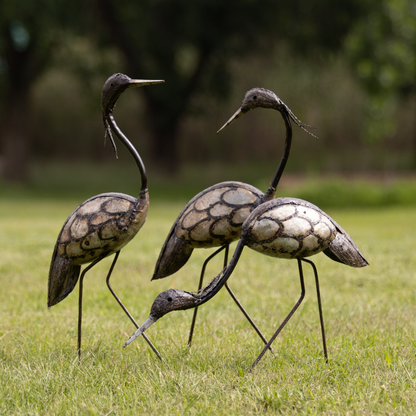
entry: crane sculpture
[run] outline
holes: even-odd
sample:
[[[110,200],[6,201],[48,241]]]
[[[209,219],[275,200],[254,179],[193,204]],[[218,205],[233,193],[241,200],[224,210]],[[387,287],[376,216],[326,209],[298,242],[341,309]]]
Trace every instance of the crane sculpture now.
[[[206,259],[201,270],[198,291],[202,286],[206,267],[209,261],[219,253],[225,249],[224,262],[224,268],[228,261],[229,244],[239,239],[243,222],[256,207],[275,197],[277,187],[289,157],[292,140],[292,131],[291,120],[304,130],[311,134],[305,127],[309,127],[300,121],[283,101],[272,91],[261,88],[253,88],[246,93],[241,106],[237,111],[217,133],[229,125],[235,120],[254,108],[270,108],[280,112],[286,127],[286,140],[283,154],[268,190],[264,193],[251,185],[235,181],[222,182],[205,189],[188,202],[174,223],[162,248],[158,258],[152,280],[166,277],[178,271],[189,259],[194,249],[221,247]],[[226,283],[226,289],[262,340],[267,343],[265,338]],[[194,312],[188,341],[188,345],[191,345],[198,307]]]
[[[115,254],[114,258],[106,278],[107,286],[117,301],[136,327],[139,327],[110,285],[110,278],[122,248],[132,240],[142,227],[146,219],[149,202],[146,170],[139,153],[119,128],[113,116],[113,110],[118,99],[126,89],[154,84],[164,83],[164,80],[150,80],[132,79],[123,74],[117,73],[109,77],[103,87],[101,98],[101,105],[106,136],[110,139],[114,149],[117,155],[117,148],[113,138],[112,131],[128,150],[137,164],[141,179],[141,188],[137,198],[121,193],[105,193],[90,198],[73,211],[64,224],[56,242],[50,267],[48,283],[48,307],[52,307],[63,300],[71,293],[79,279],[78,351],[78,358],[81,359],[81,334],[83,281],[86,273],[99,262],[110,255]],[[146,340],[160,359],[160,355],[146,336]],[[91,263],[83,270],[80,276],[81,265]]]
[[[334,261],[357,268],[367,266],[367,262],[349,235],[330,217],[316,206],[306,201],[295,198],[277,198],[263,203],[253,210],[242,225],[241,237],[231,260],[227,267],[202,290],[196,293],[192,293],[174,289],[170,289],[158,295],[151,308],[150,315],[142,325],[123,346],[125,347],[163,316],[172,311],[198,307],[212,298],[228,280],[235,268],[245,246],[265,255],[285,259],[297,259],[301,289],[301,294],[299,299],[253,363],[251,369],[255,367],[270,346],[300,305],[305,295],[305,289],[302,262],[310,263],[314,272],[317,292],[319,312],[325,359],[327,360],[327,351],[317,269],[312,261],[306,258],[322,252]]]

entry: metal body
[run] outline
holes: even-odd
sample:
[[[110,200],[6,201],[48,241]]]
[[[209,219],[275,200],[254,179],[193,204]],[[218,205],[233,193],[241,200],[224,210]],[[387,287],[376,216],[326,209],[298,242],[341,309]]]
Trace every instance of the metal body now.
[[[353,267],[362,267],[368,264],[358,248],[348,234],[344,231],[342,227],[323,211],[313,204],[297,198],[278,198],[264,203],[255,209],[242,227],[242,238],[247,246],[254,250],[266,255],[278,258],[299,259],[312,256],[322,251],[331,259]]]
[[[306,258],[322,252],[333,260],[355,268],[366,267],[368,263],[352,239],[338,223],[315,205],[303,200],[295,198],[280,198],[266,202],[255,209],[243,225],[242,230],[241,241],[250,248],[262,254],[278,258],[297,259],[301,289],[301,296],[290,312],[253,363],[251,369],[255,367],[272,344],[283,328],[293,315],[305,297],[305,289],[302,265],[302,261],[311,265],[313,269],[316,287],[324,355],[326,362],[328,358],[318,274],[316,267],[313,262]],[[226,270],[225,274],[232,273],[237,262],[230,261],[231,271]]]
[[[194,249],[221,247],[224,251],[224,260],[226,264],[229,244],[239,239],[243,222],[257,206],[275,197],[277,187],[289,157],[292,139],[292,131],[291,120],[300,127],[306,131],[305,126],[282,101],[271,91],[261,88],[254,88],[246,93],[241,107],[218,132],[252,109],[259,108],[267,108],[279,111],[285,124],[286,136],[284,151],[279,164],[268,189],[265,194],[259,190],[250,185],[239,182],[224,182],[208,188],[194,197],[184,208],[173,225],[162,248],[156,264],[152,280],[166,277],[178,271],[189,259]],[[226,283],[226,288],[237,305],[264,342],[266,340]],[[222,250],[220,249],[208,258],[202,267],[198,289],[202,287],[206,263]],[[188,344],[191,345],[197,311],[196,307],[191,326]]]
[[[198,194],[186,205],[174,223],[165,241],[156,264],[152,280],[166,277],[176,272],[184,265],[191,255],[194,248],[212,248],[226,246],[239,239],[242,224],[255,207],[266,201],[274,198],[277,187],[289,157],[292,139],[292,131],[291,120],[303,128],[304,124],[300,122],[287,106],[271,91],[261,88],[254,88],[246,93],[241,107],[218,132],[222,130],[251,109],[259,107],[275,109],[280,112],[286,127],[286,141],[283,155],[266,194],[251,185],[235,181],[225,182],[211,186]]]
[[[218,247],[225,246],[240,238],[242,224],[253,210],[264,201],[264,194],[255,187],[236,181],[230,181],[217,184],[201,192],[192,199],[188,203],[176,219],[161,250],[152,279],[159,279],[170,275],[178,271],[188,260],[194,249]]]
[[[146,220],[149,202],[148,192],[144,192],[138,199],[119,193],[111,193],[101,194],[91,198],[86,201],[73,211],[64,224],[58,237],[52,258],[49,277],[48,306],[50,307],[60,302],[72,291],[76,284],[80,273],[80,265],[87,264],[101,257],[106,257],[119,251],[133,239],[139,231]]]
[[[305,291],[302,262],[310,264],[314,272],[316,287],[323,345],[325,359],[327,359],[327,351],[318,275],[315,265],[306,258],[322,252],[333,260],[355,268],[367,266],[368,263],[349,235],[331,217],[314,205],[306,201],[295,198],[280,198],[265,202],[252,211],[242,226],[241,236],[233,256],[228,266],[203,289],[196,293],[192,293],[174,289],[163,292],[154,300],[149,317],[124,345],[126,346],[164,315],[172,311],[195,308],[210,300],[226,283],[236,267],[245,246],[266,255],[278,258],[295,259],[298,263],[299,275],[301,286],[301,296],[285,319],[254,362],[251,368],[255,367],[304,299]]]
[[[119,193],[105,193],[90,198],[73,211],[64,224],[56,243],[51,262],[48,281],[48,307],[55,305],[67,297],[71,293],[79,278],[78,343],[78,358],[81,359],[81,334],[82,312],[83,280],[86,272],[102,260],[110,255],[115,254],[111,267],[107,275],[107,286],[123,310],[136,327],[139,327],[131,315],[111,287],[109,281],[121,249],[133,239],[145,222],[149,203],[146,170],[139,153],[119,128],[115,121],[112,113],[117,100],[126,89],[147,85],[162,83],[162,80],[134,80],[123,74],[117,73],[109,77],[103,87],[101,98],[101,104],[105,133],[110,140],[117,155],[117,149],[113,137],[113,132],[132,156],[138,168],[140,175],[141,185],[138,198]],[[151,342],[145,337],[147,342],[160,359],[160,355]],[[80,275],[82,264],[89,264],[84,270]]]

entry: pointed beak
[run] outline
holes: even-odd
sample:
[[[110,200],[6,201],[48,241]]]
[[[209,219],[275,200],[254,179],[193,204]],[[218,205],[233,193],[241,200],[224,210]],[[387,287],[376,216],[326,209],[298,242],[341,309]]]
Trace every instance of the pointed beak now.
[[[150,85],[163,83],[166,81],[162,80],[152,80],[134,79],[130,79],[129,83],[127,87],[128,88],[132,88]]]
[[[240,107],[235,113],[221,128],[217,131],[217,134],[221,131],[227,127],[233,122],[246,113],[246,111],[243,111]]]
[[[152,317],[154,316],[149,316],[146,320],[128,340],[123,346],[123,349],[138,337],[143,334],[145,330],[149,328],[152,324],[156,322],[158,318]]]

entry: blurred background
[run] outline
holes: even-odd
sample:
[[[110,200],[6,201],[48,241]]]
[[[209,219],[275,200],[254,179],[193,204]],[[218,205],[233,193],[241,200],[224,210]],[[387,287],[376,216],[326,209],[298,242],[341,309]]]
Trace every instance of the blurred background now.
[[[217,131],[239,107],[246,91],[254,86],[273,90],[302,121],[312,126],[319,141],[295,126],[292,153],[282,181],[283,186],[304,186],[301,196],[320,204],[319,192],[336,202],[348,204],[352,195],[342,201],[337,191],[349,184],[357,200],[373,198],[373,203],[387,203],[401,198],[408,201],[416,201],[416,2],[412,0],[299,0],[285,1],[153,0],[132,1],[128,0],[2,0],[0,4],[0,191],[5,195],[18,196],[20,192],[32,192],[38,196],[90,195],[113,190],[137,194],[139,177],[131,157],[120,147],[117,161],[109,142],[105,148],[100,103],[101,88],[108,76],[121,71],[134,78],[164,79],[166,84],[133,90],[123,96],[114,112],[118,124],[137,148],[147,166],[150,191],[162,198],[187,197],[216,182],[224,180],[244,180],[265,190],[280,159],[284,138],[284,123],[275,111],[255,110],[217,135]],[[408,185],[399,195],[393,191],[397,180]],[[390,193],[371,194],[367,191],[378,186]],[[358,180],[377,185],[364,188],[356,185]],[[326,189],[317,187],[329,181]]]

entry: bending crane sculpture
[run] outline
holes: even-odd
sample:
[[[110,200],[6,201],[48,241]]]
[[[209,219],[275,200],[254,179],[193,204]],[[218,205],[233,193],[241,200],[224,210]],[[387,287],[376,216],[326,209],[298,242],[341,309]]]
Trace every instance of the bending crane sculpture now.
[[[269,108],[279,111],[284,121],[286,129],[286,142],[282,158],[266,194],[251,185],[235,181],[223,182],[210,187],[196,195],[184,208],[174,223],[162,248],[157,262],[152,280],[168,276],[178,271],[188,260],[194,249],[220,247],[217,251],[207,258],[202,267],[198,289],[199,291],[202,286],[206,265],[213,257],[225,249],[224,268],[227,263],[229,244],[239,239],[243,222],[255,208],[266,201],[275,198],[276,189],[286,165],[290,153],[292,138],[292,131],[291,120],[310,134],[305,128],[305,124],[301,123],[287,106],[271,91],[261,88],[254,88],[247,92],[240,108],[218,132],[252,109],[259,108]],[[226,283],[227,290],[263,341],[267,344],[267,341],[237,299]],[[191,344],[197,312],[195,307],[188,343]]]
[[[245,246],[266,255],[278,258],[296,259],[298,263],[301,291],[301,296],[283,322],[276,331],[252,365],[251,369],[257,364],[303,300],[305,293],[302,262],[306,262],[312,265],[315,277],[325,358],[327,359],[325,335],[319,288],[318,274],[314,263],[306,258],[315,255],[322,251],[333,260],[354,267],[363,267],[368,264],[356,245],[345,231],[330,217],[316,206],[306,201],[294,198],[278,198],[266,202],[255,208],[242,225],[241,237],[229,265],[201,291],[195,294],[178,290],[171,289],[160,294],[153,303],[149,317],[128,341],[123,345],[126,346],[168,312],[185,309],[194,308],[206,302],[216,294],[227,281],[236,266]]]
[[[117,301],[134,324],[138,327],[135,321],[111,287],[109,282],[112,271],[117,261],[121,249],[131,241],[141,228],[146,219],[149,203],[146,171],[140,156],[134,147],[118,127],[113,116],[113,109],[118,99],[126,89],[154,84],[163,83],[163,80],[140,80],[132,79],[123,74],[113,74],[104,84],[101,97],[101,104],[106,135],[110,138],[116,154],[116,146],[112,135],[112,131],[128,150],[137,164],[141,178],[141,186],[138,198],[120,193],[105,193],[90,198],[73,211],[64,224],[56,243],[50,267],[48,286],[48,307],[55,305],[64,299],[72,292],[80,275],[79,292],[78,344],[78,356],[80,360],[81,348],[81,333],[83,280],[87,271],[109,255],[116,254],[107,276],[107,286]],[[147,342],[160,358],[159,353],[146,337]],[[90,263],[83,271],[80,276],[81,265]]]

